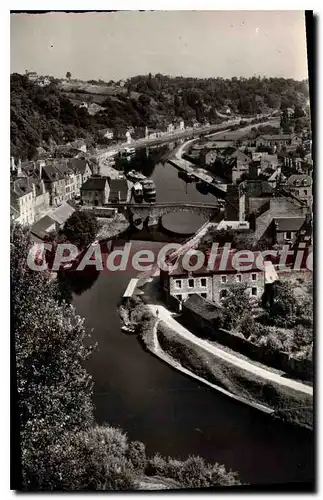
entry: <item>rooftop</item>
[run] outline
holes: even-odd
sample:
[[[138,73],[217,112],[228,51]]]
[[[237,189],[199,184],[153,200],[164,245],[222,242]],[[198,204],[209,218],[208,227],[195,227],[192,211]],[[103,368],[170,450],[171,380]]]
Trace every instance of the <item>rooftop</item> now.
[[[108,179],[105,177],[91,177],[82,185],[81,190],[81,191],[94,190],[98,191],[103,190],[101,191],[105,190],[107,181]]]
[[[215,304],[203,298],[197,294],[190,296],[184,303],[182,308],[187,309],[197,314],[208,321],[212,321],[213,319],[217,319],[221,310],[221,306]]]
[[[276,227],[278,231],[297,231],[303,226],[304,222],[304,217],[280,217],[276,218],[275,216],[274,220]]]
[[[311,186],[312,184],[312,180],[310,176],[305,174],[303,175],[299,174],[293,174],[287,179],[286,184],[289,186]]]
[[[31,233],[42,239],[49,233],[54,225],[56,229],[56,223],[50,216],[46,215],[38,221],[32,225],[31,229]]]
[[[60,225],[64,224],[69,217],[75,212],[75,209],[68,203],[63,203],[51,213],[50,217]]]

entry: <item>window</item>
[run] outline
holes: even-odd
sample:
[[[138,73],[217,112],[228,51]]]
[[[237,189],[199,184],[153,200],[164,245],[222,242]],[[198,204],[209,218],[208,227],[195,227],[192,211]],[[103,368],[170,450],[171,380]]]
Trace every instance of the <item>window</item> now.
[[[237,276],[236,274],[236,281],[239,283],[243,282],[242,281],[242,277],[239,273]]]
[[[251,295],[253,296],[257,296],[257,287],[252,287],[251,291]]]
[[[221,275],[221,283],[227,283],[227,276],[223,275],[222,277]]]
[[[308,193],[307,190],[304,190],[304,194],[306,197]]]
[[[207,293],[201,293],[201,295],[203,298],[207,298]]]
[[[180,294],[176,296],[178,300],[182,301],[182,295]]]
[[[194,286],[194,278],[193,280],[192,278],[188,280],[188,286],[191,288],[195,287]]]
[[[257,273],[253,273],[252,276],[252,281],[256,281],[257,279]]]
[[[224,289],[220,291],[220,300],[225,299],[223,298],[227,297],[228,293],[229,292],[225,289]]]
[[[175,283],[176,288],[181,288],[182,287],[182,283],[181,280],[176,280]]]
[[[201,278],[200,283],[201,283],[201,287],[205,287],[207,286],[207,282],[206,278]]]
[[[285,239],[288,240],[292,239],[292,233],[291,231],[287,231],[286,233],[285,231]]]

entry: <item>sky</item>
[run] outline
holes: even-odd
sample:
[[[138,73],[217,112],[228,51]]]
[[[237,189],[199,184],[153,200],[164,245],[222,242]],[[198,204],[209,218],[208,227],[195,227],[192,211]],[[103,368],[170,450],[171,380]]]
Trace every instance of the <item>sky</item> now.
[[[72,13],[54,12],[43,14],[11,14],[10,59],[12,72],[36,71],[39,75],[51,75],[64,78],[68,70],[73,78],[116,81],[140,74],[157,73],[198,77],[250,77],[254,75],[303,79],[308,78],[306,47],[305,16],[303,11],[121,11],[108,13],[100,12]]]

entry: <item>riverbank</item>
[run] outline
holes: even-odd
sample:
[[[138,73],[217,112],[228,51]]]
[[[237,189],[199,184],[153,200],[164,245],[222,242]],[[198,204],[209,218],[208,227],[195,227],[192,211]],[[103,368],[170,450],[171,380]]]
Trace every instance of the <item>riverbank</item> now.
[[[259,376],[250,373],[205,350],[201,347],[180,336],[162,321],[150,319],[150,321],[146,321],[139,334],[141,340],[147,350],[172,367],[233,399],[248,405],[287,423],[310,430],[313,430],[313,396],[288,387],[282,386],[275,382],[269,382]]]

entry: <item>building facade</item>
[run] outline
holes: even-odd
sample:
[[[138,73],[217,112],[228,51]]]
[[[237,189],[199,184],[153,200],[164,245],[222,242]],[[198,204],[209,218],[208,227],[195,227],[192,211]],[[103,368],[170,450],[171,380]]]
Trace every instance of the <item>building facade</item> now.
[[[81,196],[82,204],[86,205],[97,206],[103,206],[108,203],[110,192],[110,188],[109,183],[107,178],[92,177],[83,184],[81,188]]]

